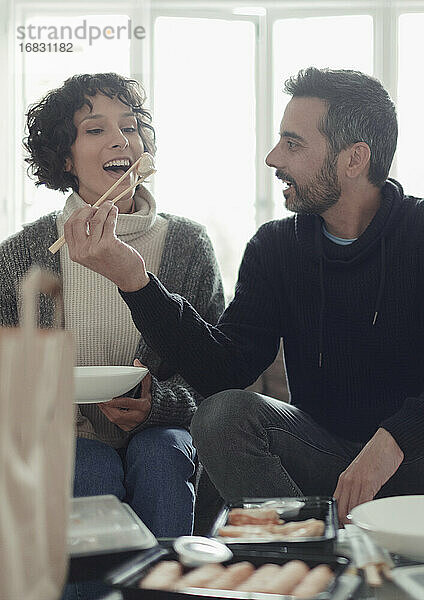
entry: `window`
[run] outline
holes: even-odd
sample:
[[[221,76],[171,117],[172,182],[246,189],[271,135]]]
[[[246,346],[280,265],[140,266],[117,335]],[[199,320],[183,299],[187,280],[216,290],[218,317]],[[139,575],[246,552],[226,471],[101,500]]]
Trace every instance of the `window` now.
[[[154,32],[154,123],[157,134],[157,173],[155,177],[155,192],[160,210],[185,216],[205,224],[216,249],[227,293],[233,290],[236,270],[247,240],[253,235],[255,228],[255,32],[253,23],[233,20],[162,17],[156,20]]]
[[[313,65],[319,68],[329,67],[336,69],[356,69],[369,74],[373,74],[373,18],[368,15],[349,15],[347,16],[335,16],[304,18],[278,19],[274,22],[273,31],[273,66],[274,132],[278,133],[283,112],[289,98],[282,91],[284,81],[293,74],[297,73],[300,69]],[[281,216],[288,214],[283,205],[282,186],[274,180],[273,195],[277,213],[280,212]],[[361,39],[361,44],[357,43],[357,39]]]
[[[398,97],[397,105],[399,122],[398,165],[399,180],[405,187],[406,192],[418,196],[424,196],[424,182],[422,176],[421,162],[422,158],[422,141],[424,134],[423,100],[424,92],[424,82],[421,75],[421,62],[419,58],[422,54],[422,46],[421,37],[424,24],[424,12],[420,14],[402,14],[399,19],[399,32]]]
[[[246,243],[258,226],[267,220],[287,215],[281,191],[273,176],[273,171],[264,165],[265,156],[273,146],[287,99],[282,92],[282,84],[288,76],[311,64],[336,68],[354,68],[373,73],[373,17],[368,14],[342,14],[319,17],[302,17],[280,18],[285,9],[255,10],[238,8],[225,12],[222,7],[233,3],[220,3],[214,16],[198,18],[202,11],[199,6],[181,9],[158,8],[153,12],[154,28],[153,72],[154,76],[154,118],[158,136],[158,172],[155,178],[155,190],[160,208],[180,213],[205,223],[216,249],[222,271],[227,296],[232,297],[240,260]],[[186,164],[185,157],[189,157],[188,177],[181,170],[181,164]],[[362,39],[359,49],[356,39]]]
[[[3,167],[6,183],[0,191],[3,237],[17,230],[22,223],[60,206],[63,201],[59,194],[41,188],[36,190],[25,174],[21,146],[23,114],[28,104],[75,72],[117,70],[141,80],[147,89],[157,136],[157,173],[152,183],[159,210],[181,214],[205,224],[214,243],[224,277],[227,296],[231,298],[241,256],[247,240],[262,223],[285,215],[280,188],[276,186],[273,170],[264,165],[265,157],[275,143],[285,103],[282,87],[285,79],[300,68],[311,65],[358,69],[377,76],[390,92],[398,107],[400,131],[399,144],[391,174],[400,180],[407,192],[424,196],[424,185],[421,180],[419,145],[424,129],[420,100],[423,84],[419,76],[420,39],[424,21],[424,0],[361,0],[353,3],[346,0],[263,0],[254,4],[235,0],[124,0],[118,3],[114,0],[75,0],[67,4],[54,0],[17,0],[0,7],[2,20],[10,23],[8,40],[9,70],[4,77],[8,89],[0,100],[9,117],[7,124],[0,124],[8,137],[4,144],[5,158],[12,157],[8,167]],[[30,23],[71,25],[82,19],[91,24],[125,23],[128,18],[146,27],[146,40],[142,45],[126,38],[111,46],[107,40],[97,40],[96,45],[80,44],[71,56],[21,53],[17,45],[16,26]]]

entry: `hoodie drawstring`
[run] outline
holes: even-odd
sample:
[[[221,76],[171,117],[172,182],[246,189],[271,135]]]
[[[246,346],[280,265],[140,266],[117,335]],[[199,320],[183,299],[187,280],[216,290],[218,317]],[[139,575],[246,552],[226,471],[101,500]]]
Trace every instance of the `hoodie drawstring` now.
[[[380,280],[378,292],[376,302],[374,316],[372,324],[374,326],[376,322],[378,315],[383,294],[385,281],[386,269],[385,243],[384,235],[381,239],[380,249],[381,247],[381,263]]]
[[[324,278],[324,264],[322,246],[322,240],[320,239],[321,231],[316,238],[318,243],[317,247],[319,250],[319,274],[320,292],[321,300],[319,318],[319,342],[318,349],[319,353],[318,358],[318,367],[321,368],[323,364],[323,341],[324,319],[326,300]],[[373,327],[375,325],[379,312],[384,290],[386,271],[386,262],[385,239],[383,235],[380,244],[381,263],[380,274],[380,279],[373,318],[372,325]]]
[[[319,265],[320,291],[321,295],[321,303],[319,319],[319,361],[318,365],[320,369],[322,367],[323,353],[323,326],[324,322],[325,300],[325,288],[324,284],[323,263],[323,259],[322,255],[320,256]]]

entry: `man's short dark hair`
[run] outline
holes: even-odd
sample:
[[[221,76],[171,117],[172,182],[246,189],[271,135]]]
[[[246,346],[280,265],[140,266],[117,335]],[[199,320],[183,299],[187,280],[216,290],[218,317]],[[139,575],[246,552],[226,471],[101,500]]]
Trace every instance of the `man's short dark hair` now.
[[[64,191],[70,188],[78,192],[79,185],[77,177],[65,169],[66,158],[71,158],[71,147],[77,137],[77,129],[74,124],[73,119],[76,111],[87,105],[91,111],[93,107],[90,98],[100,93],[110,98],[116,97],[134,112],[137,122],[138,130],[146,150],[153,154],[155,150],[155,134],[151,122],[151,115],[143,106],[146,97],[142,86],[136,81],[114,73],[75,75],[66,80],[62,86],[49,92],[41,101],[31,106],[27,114],[27,135],[24,139],[24,146],[29,155],[25,160],[30,165],[29,170],[36,180],[36,186],[45,184],[47,188]]]
[[[334,70],[309,67],[286,81],[283,90],[294,97],[315,97],[327,102],[328,110],[319,127],[320,131],[327,137],[330,149],[336,157],[343,150],[357,142],[365,142],[369,146],[371,153],[368,181],[377,187],[381,187],[387,178],[396,148],[398,128],[395,106],[388,93],[377,79],[360,72],[351,70]]]

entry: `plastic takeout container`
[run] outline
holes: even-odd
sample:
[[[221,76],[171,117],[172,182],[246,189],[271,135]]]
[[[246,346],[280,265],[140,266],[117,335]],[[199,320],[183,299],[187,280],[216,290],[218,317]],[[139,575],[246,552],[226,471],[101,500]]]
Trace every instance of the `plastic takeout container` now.
[[[124,600],[187,600],[194,599],[205,600],[209,599],[268,600],[288,600],[294,597],[277,594],[244,592],[203,588],[187,588],[187,590],[177,592],[139,588],[139,583],[152,567],[161,560],[178,560],[178,556],[173,550],[160,547],[147,551],[110,573],[106,579],[107,583],[120,591]],[[347,600],[347,595],[342,595],[342,577],[350,562],[348,558],[336,555],[326,555],[322,556],[301,554],[294,552],[283,553],[263,549],[259,551],[250,551],[246,548],[236,550],[232,559],[222,564],[227,565],[243,561],[249,561],[256,567],[269,563],[281,565],[292,560],[299,559],[304,561],[312,568],[320,564],[327,564],[332,570],[335,576],[328,589],[315,596],[315,600],[329,600],[337,597],[341,600]],[[350,597],[355,599],[356,593],[350,593]]]
[[[283,550],[292,549],[308,552],[314,551],[325,552],[333,552],[337,536],[338,524],[336,501],[331,497],[311,496],[313,497],[281,498],[243,498],[240,502],[229,504],[223,507],[213,525],[210,536],[230,546],[231,548],[248,546],[258,548],[264,547]],[[324,531],[323,536],[291,538],[286,536],[279,539],[274,537],[269,539],[266,535],[262,538],[254,537],[228,537],[219,535],[219,530],[227,524],[229,512],[234,508],[251,508],[262,507],[271,508],[274,506],[282,519],[286,522],[304,521],[313,518],[324,521]]]
[[[134,550],[142,550],[154,547],[158,543],[155,537],[128,505],[121,502],[113,495],[103,495],[99,496],[72,498],[71,503],[67,537],[68,541],[68,551],[71,558],[83,557],[93,555],[109,554],[115,552],[124,552]]]

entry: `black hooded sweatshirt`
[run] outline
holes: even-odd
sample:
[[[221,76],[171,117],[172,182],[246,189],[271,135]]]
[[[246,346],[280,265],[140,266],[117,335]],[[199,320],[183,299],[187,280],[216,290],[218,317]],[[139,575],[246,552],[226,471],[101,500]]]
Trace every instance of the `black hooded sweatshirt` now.
[[[203,397],[224,389],[246,387],[256,380],[276,356],[282,337],[291,403],[307,413],[323,428],[345,439],[366,443],[380,426],[390,431],[407,458],[415,456],[424,446],[424,380],[424,201],[403,195],[401,185],[390,179],[382,189],[382,201],[376,214],[367,228],[357,240],[346,246],[336,245],[322,234],[322,218],[315,215],[298,215],[264,224],[247,245],[240,269],[234,298],[215,327],[205,323],[185,299],[166,290],[154,276],[146,287],[136,292],[121,294],[131,310],[135,323],[147,342],[162,358],[162,376],[178,371]],[[189,274],[190,263],[179,267]]]

